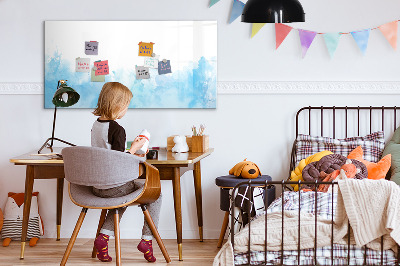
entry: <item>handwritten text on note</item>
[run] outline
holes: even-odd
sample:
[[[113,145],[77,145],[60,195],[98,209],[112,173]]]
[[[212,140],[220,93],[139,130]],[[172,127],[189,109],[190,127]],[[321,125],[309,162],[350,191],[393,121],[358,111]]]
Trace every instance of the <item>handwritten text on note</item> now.
[[[96,68],[95,74],[96,76],[101,75],[108,75],[109,73],[108,59],[103,61],[98,61],[94,62],[94,64]]]
[[[87,41],[89,42],[85,42],[85,54],[88,55],[98,55],[98,44],[100,44],[96,41]]]
[[[153,53],[153,47],[154,43],[150,42],[151,43],[141,42],[137,45],[139,45],[139,56],[146,56],[151,57]]]

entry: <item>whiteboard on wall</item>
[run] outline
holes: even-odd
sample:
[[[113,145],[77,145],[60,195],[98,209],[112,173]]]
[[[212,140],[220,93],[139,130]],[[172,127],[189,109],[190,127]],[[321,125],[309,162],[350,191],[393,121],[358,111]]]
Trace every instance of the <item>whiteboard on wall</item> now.
[[[68,85],[76,90],[81,96],[79,102],[71,108],[95,108],[100,91],[105,82],[117,81],[127,86],[133,92],[133,98],[130,104],[129,108],[216,108],[217,92],[217,21],[45,21],[45,108],[53,108],[52,99],[57,87],[58,80],[67,80]],[[170,70],[160,71],[157,64],[147,68],[148,75],[138,76],[137,70],[149,65],[150,58],[170,65]],[[106,72],[99,72],[94,74],[96,61],[108,62],[108,75],[99,75]],[[152,53],[145,56],[139,55],[140,43],[152,43],[153,48]],[[88,43],[98,45],[98,54],[85,52]],[[84,66],[89,61],[89,70]],[[77,60],[80,66],[78,70]]]

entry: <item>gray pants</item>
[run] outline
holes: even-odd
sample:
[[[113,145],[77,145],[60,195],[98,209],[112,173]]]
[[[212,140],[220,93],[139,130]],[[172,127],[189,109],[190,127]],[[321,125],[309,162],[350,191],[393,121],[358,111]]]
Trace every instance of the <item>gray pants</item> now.
[[[93,187],[93,194],[99,197],[106,198],[121,197],[129,194],[137,190],[142,188],[144,186],[144,182],[140,182],[133,180],[121,186],[107,189],[98,189]],[[112,210],[108,210],[105,221],[101,229],[100,233],[102,233],[110,236],[114,236],[114,219],[115,209],[110,209]],[[160,194],[159,198],[154,202],[150,204],[145,204],[153,220],[156,227],[158,228],[159,218],[162,201],[162,195]],[[145,220],[142,232],[142,239],[151,240],[153,235],[149,226]],[[119,218],[121,219],[127,207],[121,207],[123,208],[118,208]]]

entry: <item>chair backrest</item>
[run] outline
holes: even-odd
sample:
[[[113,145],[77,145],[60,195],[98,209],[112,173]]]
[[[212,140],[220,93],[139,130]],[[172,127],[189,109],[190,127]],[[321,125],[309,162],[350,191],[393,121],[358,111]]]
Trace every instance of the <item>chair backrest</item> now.
[[[110,150],[104,148],[90,147],[77,146],[73,147],[63,148],[62,153],[64,164],[65,179],[72,183],[80,185],[101,187],[104,186],[116,186],[121,185],[134,179],[139,177],[139,163],[145,160],[140,157],[134,156],[130,154],[118,151]]]

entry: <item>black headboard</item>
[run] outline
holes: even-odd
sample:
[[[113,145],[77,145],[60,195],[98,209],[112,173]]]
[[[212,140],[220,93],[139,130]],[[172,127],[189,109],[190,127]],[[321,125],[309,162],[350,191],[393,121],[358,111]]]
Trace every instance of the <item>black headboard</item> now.
[[[321,106],[318,107],[312,106],[300,108],[296,115],[296,137],[300,134],[305,134],[317,136],[327,136],[335,138],[344,138],[364,135],[375,131],[382,130],[386,138],[390,137],[399,124],[397,121],[398,116],[396,112],[400,111],[400,107],[393,106],[389,107],[383,106],[379,107],[373,106],[366,107],[358,106],[331,106],[327,107]],[[295,142],[292,147],[290,170],[291,171],[296,167],[295,162]]]

